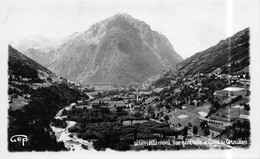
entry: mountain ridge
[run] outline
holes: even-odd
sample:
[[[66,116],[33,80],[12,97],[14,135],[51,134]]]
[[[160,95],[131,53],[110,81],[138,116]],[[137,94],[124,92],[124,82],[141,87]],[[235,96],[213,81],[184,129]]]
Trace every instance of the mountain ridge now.
[[[87,84],[118,84],[122,85],[134,83],[136,84],[141,83],[148,78],[159,73],[183,60],[181,56],[177,54],[166,37],[159,33],[151,30],[149,25],[132,17],[127,14],[117,14],[113,16],[94,24],[82,33],[77,34],[72,38],[64,43],[58,50],[54,58],[55,60],[49,68],[59,75],[75,81]]]
[[[14,48],[10,45],[8,46],[9,58],[8,60],[9,66],[10,67],[14,65],[26,65],[30,67],[31,69],[43,71],[49,74],[53,74],[53,72],[52,72],[48,69],[43,66],[32,59],[21,53]],[[11,69],[13,68],[9,68],[9,70]]]
[[[208,48],[203,51],[196,53],[165,72],[160,78],[153,81],[145,82],[150,84],[148,87],[152,85],[157,86],[163,86],[170,84],[170,81],[183,76],[192,76],[199,73],[211,73],[218,69],[222,74],[228,74],[232,75],[242,73],[249,73],[250,56],[249,52],[250,40],[250,28],[246,28],[236,33],[232,36],[220,41],[215,45]]]
[[[183,74],[194,74],[198,73],[198,71],[202,73],[209,73],[213,71],[214,69],[219,68],[223,68],[224,66],[228,67],[228,64],[231,64],[236,62],[240,59],[247,58],[247,67],[249,64],[249,44],[250,46],[249,39],[249,28],[246,28],[236,33],[232,36],[220,41],[215,45],[203,51],[197,53],[190,57],[186,59],[182,62],[176,65],[173,69],[179,70],[183,70]],[[187,72],[182,69],[184,69],[189,65],[196,62],[196,60],[202,60],[196,65],[195,63]],[[207,60],[211,60],[213,62],[211,63],[206,63],[205,59],[208,58]],[[206,65],[207,64],[209,65],[204,68],[202,70],[201,67]],[[217,56],[211,57],[215,59],[212,59],[208,57],[211,56],[215,55]]]

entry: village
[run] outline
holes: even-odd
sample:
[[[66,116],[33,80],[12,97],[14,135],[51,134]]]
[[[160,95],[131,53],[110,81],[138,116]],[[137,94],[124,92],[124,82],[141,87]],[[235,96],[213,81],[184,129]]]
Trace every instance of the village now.
[[[168,85],[159,87],[153,85],[148,88],[144,88],[136,85],[122,86],[111,86],[107,85],[93,86],[83,85],[55,75],[48,75],[42,71],[38,71],[39,78],[24,78],[20,76],[9,75],[10,93],[9,100],[10,110],[16,110],[21,108],[29,103],[31,99],[31,92],[54,85],[61,84],[66,85],[71,89],[83,95],[80,99],[69,105],[70,109],[66,109],[60,112],[62,117],[53,120],[51,125],[61,132],[66,132],[64,140],[56,133],[56,140],[64,142],[68,149],[84,149],[90,149],[97,146],[93,146],[93,141],[101,140],[97,132],[99,125],[95,124],[103,124],[102,130],[107,131],[107,127],[118,127],[124,134],[117,134],[121,137],[115,145],[123,143],[127,143],[127,149],[145,149],[148,147],[135,147],[134,142],[141,143],[148,139],[166,143],[168,139],[174,142],[180,141],[193,143],[187,148],[199,148],[203,149],[212,148],[228,149],[232,147],[247,147],[250,143],[250,126],[249,115],[250,107],[249,103],[250,99],[250,78],[248,73],[236,75],[222,74],[220,69],[217,69],[208,74],[198,73],[194,75],[186,76],[171,77]],[[198,141],[212,144],[193,144]],[[90,124],[90,130],[85,130],[87,124]],[[80,146],[79,143],[72,144],[75,141],[85,143]],[[104,148],[111,146],[103,144],[100,146]],[[64,129],[69,122],[73,124]],[[115,149],[119,150],[123,147],[122,145]],[[112,123],[120,123],[116,126]],[[170,148],[176,149],[176,145]],[[27,90],[22,93],[21,90]],[[242,143],[236,142],[242,140]],[[87,146],[86,143],[92,143]]]
[[[93,98],[89,100],[80,100],[72,105],[74,109],[81,109],[85,108],[92,109],[107,109],[112,112],[125,113],[136,118],[131,119],[127,118],[120,121],[123,126],[133,126],[136,124],[154,122],[164,124],[168,124],[172,130],[182,130],[188,127],[188,131],[187,137],[181,139],[187,141],[196,141],[198,140],[210,143],[217,143],[219,144],[196,145],[199,148],[216,148],[227,149],[233,146],[248,146],[250,133],[249,114],[250,107],[249,105],[250,89],[249,91],[250,80],[248,74],[231,76],[232,75],[221,74],[217,70],[209,74],[200,73],[190,77],[186,77],[180,80],[172,81],[170,86],[162,88],[143,89],[131,86],[127,87],[120,87],[102,86],[98,86],[96,90],[95,87],[84,86],[74,82],[67,81],[71,88],[75,87],[86,93]],[[242,140],[247,142],[236,145],[229,142],[231,140]]]

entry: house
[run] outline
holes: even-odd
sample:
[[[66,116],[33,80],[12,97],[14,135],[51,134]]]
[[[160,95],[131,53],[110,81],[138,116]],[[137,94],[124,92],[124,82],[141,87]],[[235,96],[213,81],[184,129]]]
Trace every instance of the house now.
[[[200,122],[205,121],[209,124],[213,124],[223,126],[229,126],[233,124],[230,122],[221,121],[215,120],[210,119],[202,117],[201,115],[199,118],[199,120]]]
[[[27,78],[22,78],[22,81],[26,82],[30,80]]]
[[[227,88],[214,92],[214,96],[217,98],[221,98],[231,96],[237,96],[242,95],[240,96],[245,97],[247,94],[248,90],[244,88],[238,87],[227,87]]]
[[[141,106],[139,105],[135,105],[133,108],[134,112],[135,110],[136,112],[141,110]]]
[[[212,74],[216,73],[214,74],[219,74],[223,71],[222,70],[221,68],[216,68],[212,73]]]
[[[241,114],[241,116],[240,114],[238,118],[241,119],[249,120],[249,115],[243,114]]]
[[[202,117],[204,118],[209,114],[203,111],[199,111],[198,114]]]
[[[249,86],[250,84],[250,80],[246,79],[239,79],[238,82],[245,86]]]
[[[81,104],[85,101],[82,100],[79,100],[78,99],[77,104]]]
[[[210,125],[209,124],[210,133],[213,138],[221,134],[221,132],[222,134],[225,129],[225,127]]]

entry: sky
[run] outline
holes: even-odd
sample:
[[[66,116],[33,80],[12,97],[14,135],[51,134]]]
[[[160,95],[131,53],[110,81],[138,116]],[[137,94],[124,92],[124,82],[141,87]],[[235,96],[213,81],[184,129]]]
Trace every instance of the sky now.
[[[243,29],[251,26],[254,22],[251,17],[255,14],[252,9],[258,1],[251,1],[255,3],[247,3],[251,0],[18,0],[10,0],[3,3],[5,9],[2,13],[2,22],[6,29],[5,34],[10,42],[16,42],[22,38],[32,35],[41,35],[50,38],[61,38],[69,35],[75,32],[87,30],[94,23],[112,16],[117,13],[127,13],[135,18],[145,22],[152,27],[151,29],[159,32],[166,36],[173,46],[176,52],[180,54],[184,59],[191,56],[196,53],[204,50],[216,44],[221,40],[226,38]]]

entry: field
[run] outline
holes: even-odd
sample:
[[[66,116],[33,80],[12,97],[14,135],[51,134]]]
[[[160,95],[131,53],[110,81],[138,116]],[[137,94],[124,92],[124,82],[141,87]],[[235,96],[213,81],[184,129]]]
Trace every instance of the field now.
[[[23,97],[21,96],[17,96],[19,97],[12,99],[12,103],[9,104],[9,105],[12,110],[20,109],[25,105],[29,103],[25,102],[27,100]]]

